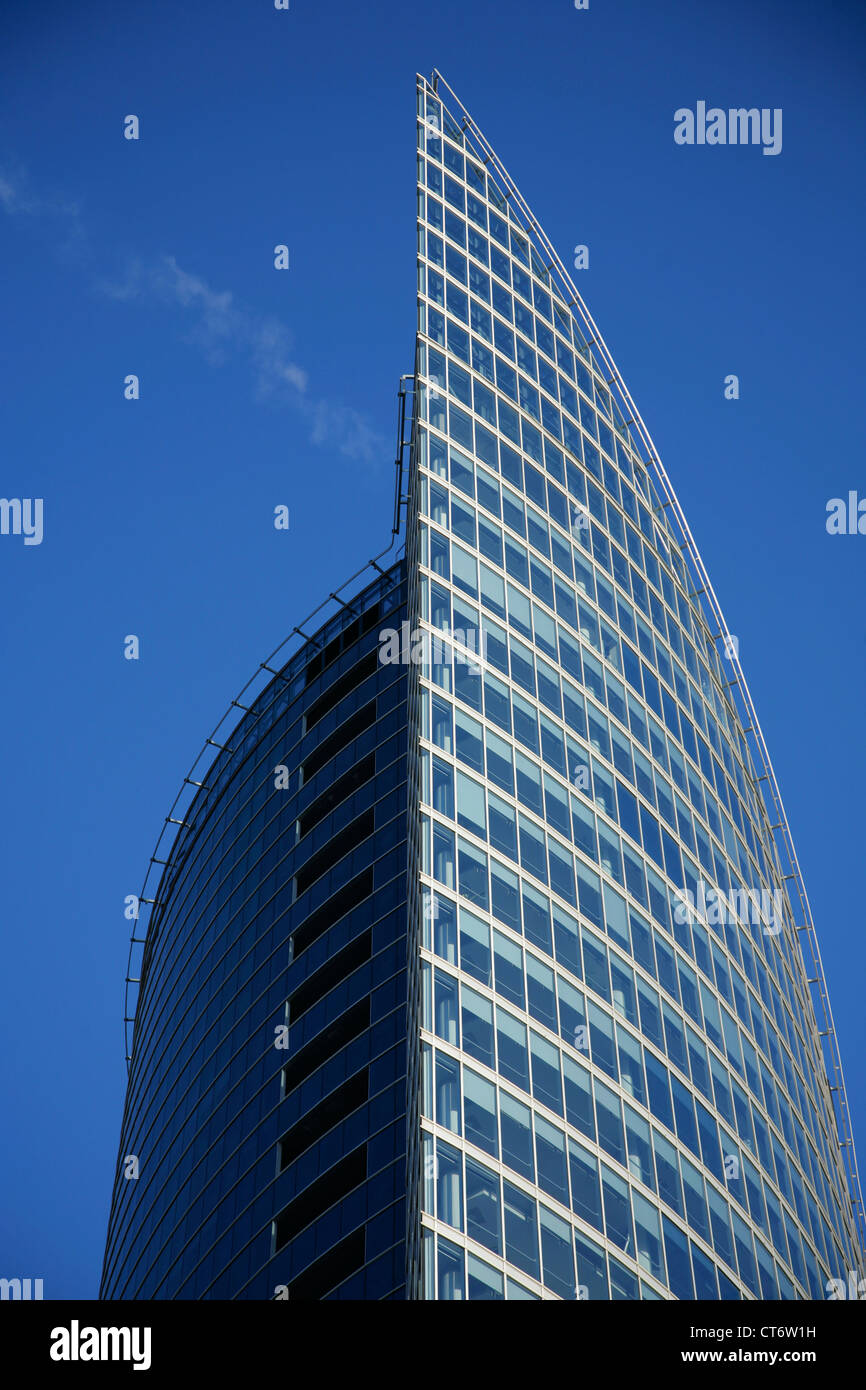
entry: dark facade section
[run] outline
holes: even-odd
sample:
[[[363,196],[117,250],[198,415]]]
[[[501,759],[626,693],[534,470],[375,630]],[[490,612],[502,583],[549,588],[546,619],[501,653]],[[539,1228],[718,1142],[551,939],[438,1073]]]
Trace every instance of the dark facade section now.
[[[401,1298],[405,1296],[407,1047],[407,667],[378,661],[379,633],[406,618],[406,568],[402,561],[381,574],[301,648],[255,701],[219,751],[178,832],[156,896],[144,953],[128,1088],[101,1290],[102,1298],[256,1299]]]

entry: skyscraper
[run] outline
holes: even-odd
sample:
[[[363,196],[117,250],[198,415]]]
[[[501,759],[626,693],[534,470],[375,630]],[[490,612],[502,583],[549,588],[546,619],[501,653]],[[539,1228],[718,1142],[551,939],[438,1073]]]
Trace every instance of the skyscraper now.
[[[418,329],[412,385],[403,390],[393,534],[404,530],[404,550],[331,598],[329,617],[301,624],[237,699],[187,779],[152,862],[130,953],[130,1072],[101,1296],[211,1298],[819,1299],[863,1264],[863,1212],[841,1068],[812,919],[774,772],[730,634],[673,489],[629,393],[574,285],[500,161],[437,73],[418,82]]]

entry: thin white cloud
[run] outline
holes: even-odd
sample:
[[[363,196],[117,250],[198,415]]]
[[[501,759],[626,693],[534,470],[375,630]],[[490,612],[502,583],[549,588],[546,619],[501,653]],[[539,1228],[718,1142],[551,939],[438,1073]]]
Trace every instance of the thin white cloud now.
[[[168,257],[148,268],[139,261],[130,264],[122,281],[102,286],[110,296],[124,300],[151,295],[188,313],[191,322],[186,335],[214,365],[224,362],[232,351],[247,356],[255,375],[258,397],[285,400],[309,419],[313,445],[334,449],[345,458],[373,467],[384,465],[388,457],[388,443],[362,412],[338,402],[310,397],[308,372],[293,359],[291,334],[279,320],[252,312],[237,302],[231,291],[217,291],[198,276],[182,268],[174,257]]]
[[[312,422],[311,440],[315,445],[333,445],[343,456],[368,464],[385,462],[387,456],[387,447],[381,435],[371,427],[363,415],[351,407],[339,406],[335,407],[326,401],[321,400],[310,404],[309,412]]]
[[[54,247],[63,258],[67,257],[71,251],[82,251],[86,240],[79,203],[56,198],[49,198],[36,194],[23,173],[0,170],[0,206],[9,216],[36,218],[43,222],[53,222],[59,227],[62,239]]]
[[[201,277],[179,265],[175,257],[166,256],[151,262],[138,257],[129,259],[119,279],[94,278],[95,290],[121,303],[153,300],[181,313],[186,323],[184,339],[198,348],[212,365],[222,365],[233,355],[246,359],[254,377],[257,399],[284,403],[300,411],[309,422],[311,444],[336,450],[342,456],[375,469],[387,462],[389,444],[363,413],[336,401],[311,398],[308,372],[294,359],[292,337],[288,328],[276,318],[259,313],[239,303],[231,290],[215,290]],[[11,215],[62,218],[75,238],[83,243],[83,231],[78,206],[36,198],[26,190],[26,185],[12,175],[0,171],[0,206]]]
[[[289,386],[302,394],[308,389],[307,373],[291,357],[291,334],[279,321],[256,314],[238,305],[232,291],[216,291],[200,277],[182,268],[174,257],[168,256],[148,265],[137,259],[130,262],[121,281],[100,281],[100,290],[117,300],[154,299],[185,312],[188,324],[186,339],[196,345],[213,364],[223,364],[233,351],[248,356],[255,371],[260,395],[272,394],[278,384]]]
[[[0,175],[0,202],[6,212],[11,214],[20,210],[20,193],[6,177]]]

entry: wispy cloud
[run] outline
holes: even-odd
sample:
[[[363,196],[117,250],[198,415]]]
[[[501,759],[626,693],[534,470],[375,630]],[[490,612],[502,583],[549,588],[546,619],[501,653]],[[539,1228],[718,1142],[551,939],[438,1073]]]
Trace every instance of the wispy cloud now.
[[[231,290],[215,291],[200,277],[182,268],[174,257],[168,256],[150,264],[137,260],[130,262],[121,281],[99,281],[101,291],[116,300],[155,299],[185,312],[188,324],[186,339],[197,346],[214,366],[223,364],[233,352],[246,354],[255,370],[260,393],[269,395],[278,383],[290,386],[303,396],[308,386],[308,375],[292,358],[290,332],[277,319],[255,314],[237,303]]]
[[[0,170],[0,207],[10,216],[37,219],[43,224],[50,224],[59,238],[55,243],[55,250],[64,258],[72,250],[82,251],[87,241],[79,203],[58,198],[47,197],[34,191],[25,175],[21,171]]]
[[[311,444],[332,449],[375,472],[386,463],[390,451],[387,441],[363,413],[337,401],[313,395],[307,370],[295,359],[292,334],[284,322],[241,304],[230,290],[215,290],[203,278],[179,265],[174,255],[155,259],[131,258],[118,278],[93,277],[94,290],[119,302],[156,302],[177,313],[185,324],[183,339],[198,348],[210,364],[220,367],[233,357],[245,360],[254,380],[257,399],[289,405],[309,421]],[[85,239],[78,204],[47,201],[32,194],[21,179],[0,170],[0,205],[8,214],[39,218],[58,218],[67,225],[68,233],[81,245]]]
[[[312,419],[311,441],[317,445],[332,444],[344,456],[365,461],[372,459],[382,462],[387,458],[387,446],[384,440],[360,413],[351,408],[343,406],[336,408],[321,400],[311,404],[309,412]]]
[[[30,209],[23,204],[21,191],[17,188],[13,184],[7,177],[0,175],[0,202],[6,212],[11,214],[20,211],[29,211]]]

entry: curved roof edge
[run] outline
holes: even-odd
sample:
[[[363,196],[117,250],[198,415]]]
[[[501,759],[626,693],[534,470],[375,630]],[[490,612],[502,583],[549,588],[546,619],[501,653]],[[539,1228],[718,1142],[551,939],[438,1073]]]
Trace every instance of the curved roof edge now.
[[[143,978],[154,908],[159,906],[158,892],[165,874],[173,865],[172,858],[188,816],[200,794],[206,796],[210,790],[206,780],[217,766],[227,738],[295,655],[312,642],[326,645],[320,634],[340,609],[348,609],[378,576],[385,577],[401,557],[396,552],[392,565],[383,568],[379,562],[395,547],[396,529],[388,546],[367,562],[296,625],[260,665],[232,701],[206,740],[186,775],[166,817],[150,858],[138,902],[139,915],[133,922],[125,979],[124,1012],[125,1060],[129,1077],[134,1057],[135,1025],[139,994]],[[364,575],[369,575],[369,581],[359,584],[349,600],[339,596]],[[315,632],[309,633],[302,630],[324,612]],[[145,908],[147,913],[144,935],[140,934],[141,914]],[[282,652],[286,656],[278,668],[273,662]],[[284,652],[294,637],[298,639],[292,651]]]

